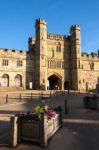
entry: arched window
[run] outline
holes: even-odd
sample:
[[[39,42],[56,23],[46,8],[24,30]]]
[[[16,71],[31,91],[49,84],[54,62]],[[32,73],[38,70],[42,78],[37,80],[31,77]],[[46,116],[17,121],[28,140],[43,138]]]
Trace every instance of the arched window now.
[[[57,69],[59,65],[58,64],[59,64],[57,60],[57,67]]]
[[[59,68],[61,68],[61,62],[59,60]]]
[[[57,61],[57,68],[61,68],[61,61]]]
[[[48,61],[48,68],[50,68],[50,61]]]
[[[85,83],[85,79],[83,79],[83,83]]]
[[[62,62],[62,70],[64,67],[64,62]]]
[[[52,50],[52,57],[54,57],[54,50]]]
[[[18,87],[22,87],[22,76],[18,74],[15,76],[15,86]]]
[[[80,59],[78,62],[78,68],[80,68]]]
[[[55,61],[53,59],[52,64],[52,68],[55,69]]]
[[[23,65],[23,61],[19,60],[17,60],[17,67],[22,67]]]
[[[52,70],[53,66],[53,61],[51,59],[51,67],[50,67]]]
[[[82,70],[83,68],[83,63],[82,65]]]
[[[7,59],[3,59],[2,65],[4,66],[8,66],[9,61]]]
[[[56,46],[56,52],[61,52],[61,44],[58,42]]]
[[[49,60],[50,64],[49,68],[51,68],[51,60],[50,62]]]
[[[9,75],[8,74],[4,74],[2,77],[2,86],[5,87],[9,87]]]
[[[55,61],[55,68],[57,68],[57,61]]]
[[[90,64],[90,70],[94,70],[94,63],[92,61]]]

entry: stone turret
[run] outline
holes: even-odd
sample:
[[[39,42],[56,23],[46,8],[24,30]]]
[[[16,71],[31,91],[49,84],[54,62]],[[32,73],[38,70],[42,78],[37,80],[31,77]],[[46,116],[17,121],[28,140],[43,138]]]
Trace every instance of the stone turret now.
[[[41,19],[37,19],[35,25],[36,35],[35,48],[35,52],[36,58],[35,56],[36,61],[35,59],[36,65],[35,63],[36,71],[36,76],[34,77],[38,78],[36,80],[36,85],[37,83],[36,87],[43,89],[46,89],[46,84],[45,84],[47,79],[45,78],[47,78],[46,75],[46,71],[47,67],[46,69],[47,54],[47,41],[46,43],[47,37],[47,22],[43,19],[39,18]]]
[[[77,90],[79,90],[81,88],[81,84],[78,84],[82,82],[81,81],[80,76],[81,78],[80,70],[81,58],[80,60],[81,56],[81,35],[80,26],[78,25],[73,25],[73,27],[72,25],[70,29],[71,39],[71,56],[72,70],[72,81],[74,82],[73,84],[73,88]]]
[[[78,25],[73,25],[75,26],[71,26],[70,30],[71,38],[71,49],[72,57],[76,58],[80,58],[81,54],[81,35],[80,26]]]

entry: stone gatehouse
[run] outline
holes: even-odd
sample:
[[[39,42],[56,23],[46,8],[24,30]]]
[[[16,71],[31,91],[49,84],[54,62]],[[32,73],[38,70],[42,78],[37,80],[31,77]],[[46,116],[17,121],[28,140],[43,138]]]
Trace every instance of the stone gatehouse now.
[[[55,34],[49,33],[47,33],[47,22],[43,19],[37,19],[35,23],[35,37],[29,37],[28,41],[28,45],[29,49],[26,51],[22,50],[8,49],[1,48],[0,51],[0,88],[18,88],[29,89],[27,88],[36,89],[69,89],[85,91],[97,89],[95,88],[98,87],[99,77],[99,54],[93,53],[89,54],[85,53],[81,53],[81,32],[80,27],[79,25],[75,25],[71,26],[70,30],[70,34],[68,36],[64,35]]]

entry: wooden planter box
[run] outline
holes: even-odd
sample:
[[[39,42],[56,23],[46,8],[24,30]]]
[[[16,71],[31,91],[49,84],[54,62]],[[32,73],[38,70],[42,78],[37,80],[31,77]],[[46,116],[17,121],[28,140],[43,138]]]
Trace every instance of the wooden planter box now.
[[[56,115],[56,116],[51,118],[51,119],[44,118],[44,114],[41,115],[41,119],[35,120],[31,117],[24,116],[20,119],[17,118],[19,117],[16,117],[12,118],[11,123],[12,121],[12,126],[13,130],[12,131],[11,137],[12,143],[11,141],[11,146],[14,147],[23,140],[37,142],[39,143],[41,147],[43,147],[47,146],[48,141],[57,130],[62,127],[62,112],[60,109]]]
[[[96,99],[94,100],[95,99],[90,99],[88,103],[88,108],[91,109],[97,109],[97,100]]]
[[[85,96],[83,100],[84,104],[84,107],[90,109],[97,109],[98,97],[92,96],[86,96],[86,98]]]

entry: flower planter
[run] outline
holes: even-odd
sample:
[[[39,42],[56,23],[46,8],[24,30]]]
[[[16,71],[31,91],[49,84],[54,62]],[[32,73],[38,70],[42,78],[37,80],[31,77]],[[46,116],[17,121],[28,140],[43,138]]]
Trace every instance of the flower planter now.
[[[84,97],[83,101],[84,103],[84,107],[90,109],[97,109],[97,106],[98,100],[97,96],[93,95],[95,96],[88,96]]]
[[[97,109],[97,100],[95,99],[90,99],[89,102],[88,108],[91,109]]]
[[[91,98],[91,96],[85,96],[83,100],[84,106],[86,108],[90,107],[89,106],[89,102]]]
[[[48,141],[58,129],[62,127],[62,111],[61,109],[57,109],[57,114],[53,117],[49,119],[48,119],[43,115],[45,114],[41,114],[40,119],[34,119],[35,117],[27,115],[28,116],[23,116],[19,118],[20,117],[16,116],[11,120],[12,124],[12,134],[11,138],[12,142],[11,141],[11,146],[14,147],[23,140],[26,141],[32,141],[38,143],[39,143],[40,146],[43,147],[47,146]],[[16,130],[18,131],[15,131]]]

